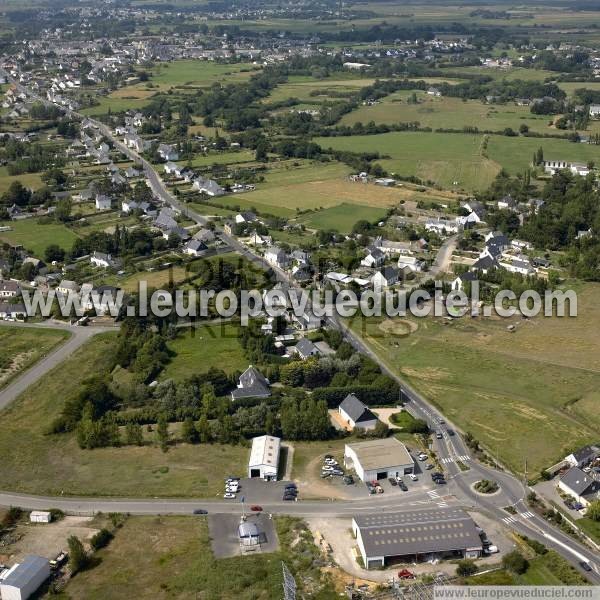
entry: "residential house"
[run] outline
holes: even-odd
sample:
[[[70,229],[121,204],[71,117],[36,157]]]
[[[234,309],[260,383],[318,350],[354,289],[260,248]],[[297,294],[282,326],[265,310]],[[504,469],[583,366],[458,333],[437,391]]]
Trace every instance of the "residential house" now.
[[[112,258],[111,254],[104,253],[102,252],[94,251],[90,257],[90,261],[93,265],[104,268],[115,268],[120,266],[120,261]]]
[[[600,499],[600,480],[595,475],[586,473],[578,467],[572,467],[560,477],[558,484],[558,488],[573,498],[585,507],[594,501]]]
[[[434,220],[428,220],[425,224],[425,229],[428,231],[432,231],[440,235],[446,235],[460,232],[461,227],[460,223],[456,219],[452,220],[448,219],[439,218]]]
[[[497,201],[497,205],[498,209],[509,210],[513,210],[516,208],[517,204],[516,200],[509,194]]]
[[[589,108],[589,113],[590,117],[596,119],[600,118],[600,105],[595,104],[591,104]]]
[[[277,246],[273,246],[266,250],[264,257],[267,263],[282,269],[286,269],[289,263],[289,259],[286,253],[282,249]]]
[[[21,303],[17,303],[2,301],[0,301],[0,319],[10,319],[21,320],[25,319],[28,315],[27,314],[26,307]]]
[[[565,457],[565,461],[575,467],[582,467],[586,466],[600,456],[600,446],[596,445],[588,445],[581,448]]]
[[[442,95],[441,91],[438,89],[434,87],[430,87],[427,91],[427,94],[431,96],[437,97],[441,97]]]
[[[356,429],[369,430],[373,429],[377,426],[378,420],[377,416],[373,413],[353,394],[349,394],[338,406],[338,412],[343,421],[352,429]]]
[[[192,239],[187,242],[184,247],[183,250],[184,253],[195,257],[202,255],[208,248],[205,243],[200,240]]]
[[[370,246],[367,250],[367,255],[362,259],[360,264],[367,267],[374,268],[378,267],[383,265],[385,261],[385,254],[375,246]]]
[[[56,289],[58,293],[65,295],[72,293],[76,294],[79,293],[80,288],[76,282],[69,280],[61,280]]]
[[[174,238],[178,239],[183,242],[187,241],[190,237],[189,232],[185,229],[177,225],[176,226],[163,230],[162,237],[168,241],[172,241]]]
[[[235,223],[238,224],[255,222],[257,219],[257,217],[255,213],[248,211],[249,212],[244,212],[240,213],[235,216]]]
[[[476,272],[470,271],[459,274],[452,283],[452,290],[457,291],[464,291],[465,287],[465,284],[475,281],[478,279]]]
[[[158,147],[157,152],[162,159],[166,161],[175,161],[179,159],[179,155],[176,149],[174,149],[171,145],[165,144],[160,144]]]
[[[205,228],[202,228],[193,235],[193,239],[201,241],[207,244],[215,240],[215,235],[213,231]]]
[[[302,360],[306,360],[312,356],[316,356],[320,353],[318,349],[313,342],[306,338],[301,338],[298,342],[295,347],[295,351]]]
[[[13,298],[21,295],[20,287],[17,281],[9,280],[2,280],[0,283],[0,298]]]
[[[526,257],[520,258],[504,258],[499,261],[499,266],[512,273],[517,273],[526,276],[532,275],[536,272],[534,268]]]
[[[164,172],[169,175],[173,175],[178,178],[181,177],[184,167],[181,167],[175,163],[168,161],[164,166]]]
[[[256,368],[250,365],[239,378],[239,382],[236,389],[231,392],[232,400],[254,397],[260,398],[269,397],[271,394],[269,380],[262,375]]]
[[[397,265],[399,269],[405,269],[409,270],[413,272],[422,272],[425,266],[425,262],[413,256],[406,256],[402,255],[398,257]]]
[[[484,275],[495,269],[499,268],[499,264],[496,258],[487,255],[481,257],[471,265],[471,269],[475,271],[481,271]]]
[[[400,273],[398,269],[392,266],[385,266],[371,277],[371,282],[375,290],[390,287],[398,283],[400,277]]]
[[[95,198],[95,205],[97,210],[111,210],[112,200],[109,196],[102,194],[97,194]]]
[[[129,179],[138,177],[140,176],[140,172],[136,169],[130,166],[125,171],[125,177]]]

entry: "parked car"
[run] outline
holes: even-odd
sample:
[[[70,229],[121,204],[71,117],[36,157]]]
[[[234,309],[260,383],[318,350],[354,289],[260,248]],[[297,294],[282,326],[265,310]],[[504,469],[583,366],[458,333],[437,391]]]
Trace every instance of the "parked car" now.
[[[428,459],[428,455],[424,454],[420,454],[418,457],[418,458],[420,461],[424,461]]]
[[[484,549],[484,553],[489,554],[494,554],[499,552],[499,549],[494,545],[489,545]]]
[[[237,496],[235,494],[230,492],[226,492],[223,497],[225,498],[223,499],[233,499]]]
[[[398,572],[398,578],[402,580],[413,579],[416,577],[413,573],[406,569],[402,569],[402,570]]]
[[[193,514],[196,515],[204,515],[208,514],[208,511],[203,509],[194,509]]]
[[[433,464],[429,463],[425,465],[425,469],[427,470],[431,470],[434,466]]]
[[[284,501],[292,501],[296,500],[296,496],[290,495],[284,495],[282,499]]]
[[[399,483],[403,481],[402,477],[400,476],[396,476],[396,480],[398,484]]]
[[[354,480],[352,476],[351,475],[347,475],[343,477],[343,480],[342,480],[345,485],[350,485],[354,484]]]
[[[333,474],[330,472],[321,472],[320,478],[327,478],[332,476]]]
[[[392,486],[396,486],[397,484],[397,482],[395,478],[391,477],[388,480]]]
[[[398,486],[402,491],[408,491],[408,488],[404,482],[400,482],[399,481]]]
[[[444,478],[437,478],[433,481],[438,485],[442,485],[446,484],[446,482]]]
[[[342,469],[337,469],[332,472],[332,474],[335,476],[342,476],[344,475],[344,471],[340,470]]]
[[[410,473],[412,474],[409,474],[409,478],[413,481],[417,481],[418,479],[418,478],[414,473]]]
[[[251,511],[256,512],[262,512],[262,507],[258,505],[252,505],[250,508]]]
[[[450,429],[447,429],[446,431],[449,436],[454,436],[455,434],[454,430]]]
[[[297,489],[297,485],[294,483],[289,483],[285,485],[285,489]]]
[[[443,434],[440,432],[436,432],[436,437],[437,439],[441,439],[443,438]]]

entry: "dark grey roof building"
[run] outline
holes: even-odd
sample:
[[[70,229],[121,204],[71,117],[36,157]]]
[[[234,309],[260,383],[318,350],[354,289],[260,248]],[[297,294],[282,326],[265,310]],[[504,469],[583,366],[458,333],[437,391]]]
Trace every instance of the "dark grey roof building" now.
[[[319,354],[319,350],[318,349],[313,342],[306,338],[302,338],[297,342],[295,349],[298,355],[304,360],[312,356]]]
[[[355,516],[352,521],[352,529],[357,541],[366,568],[383,567],[399,559],[415,561],[428,559],[432,556],[443,558],[459,557],[476,558],[482,554],[482,542],[477,526],[473,520],[464,510],[457,508],[442,508],[390,513],[379,513]]]
[[[254,367],[251,364],[240,377],[237,389],[233,390],[231,394],[233,400],[237,399],[255,397],[269,397],[271,394],[269,381]]]
[[[593,501],[600,498],[600,480],[591,474],[588,474],[578,467],[572,467],[559,479],[558,487],[567,494],[573,497],[579,502],[586,506]]]
[[[374,428],[377,424],[378,420],[376,416],[353,394],[349,394],[341,403],[338,408],[338,411],[343,420],[347,422],[351,428],[370,429]]]

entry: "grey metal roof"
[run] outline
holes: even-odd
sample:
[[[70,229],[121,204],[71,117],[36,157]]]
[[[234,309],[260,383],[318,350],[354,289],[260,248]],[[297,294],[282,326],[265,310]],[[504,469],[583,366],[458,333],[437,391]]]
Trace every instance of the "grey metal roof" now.
[[[591,460],[595,458],[600,455],[600,447],[593,445],[587,445],[572,453],[574,457],[578,462],[583,462]]]
[[[571,467],[560,479],[561,483],[568,487],[572,492],[578,496],[580,496],[587,492],[591,492],[600,490],[600,482],[577,467]]]
[[[463,509],[447,509],[423,510],[392,513],[379,513],[355,516],[354,520],[360,530],[365,552],[368,557],[397,556],[443,552],[468,549],[482,549],[482,542],[475,523]]]
[[[46,571],[49,576],[50,571],[48,560],[42,557],[34,555],[27,555],[24,559],[2,582],[3,585],[10,586],[21,589],[28,585],[31,580],[37,577],[41,571]]]
[[[245,521],[245,522],[240,523],[238,530],[238,534],[240,538],[244,538],[259,537],[260,533],[256,524]]]
[[[377,417],[353,394],[349,394],[341,403],[339,406],[354,422],[377,420]]]

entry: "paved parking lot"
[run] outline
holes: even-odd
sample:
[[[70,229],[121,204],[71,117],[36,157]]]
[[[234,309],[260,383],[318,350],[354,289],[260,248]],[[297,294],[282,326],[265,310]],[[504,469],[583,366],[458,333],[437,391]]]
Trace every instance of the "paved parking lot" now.
[[[245,504],[255,504],[275,502],[281,502],[285,485],[290,482],[282,481],[268,482],[258,478],[246,478],[239,480],[240,487],[235,499],[230,500],[231,503],[240,502],[243,496]],[[225,483],[223,485],[223,492],[224,494]]]
[[[231,514],[212,514],[207,517],[211,542],[211,546],[216,559],[242,555],[238,534],[238,528],[240,524],[241,515]],[[247,514],[247,521],[256,524],[261,535],[261,544],[253,549],[251,553],[264,553],[277,551],[279,545],[274,523],[266,514]]]

